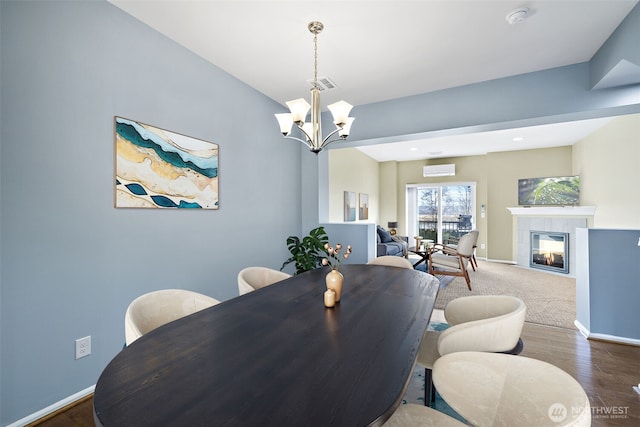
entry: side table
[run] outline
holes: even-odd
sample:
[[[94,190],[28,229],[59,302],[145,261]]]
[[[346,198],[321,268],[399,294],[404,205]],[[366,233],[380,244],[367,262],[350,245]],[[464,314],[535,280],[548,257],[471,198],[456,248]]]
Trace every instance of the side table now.
[[[419,265],[424,262],[425,264],[425,271],[428,272],[428,265],[429,253],[428,249],[418,248],[414,246],[408,248],[408,251],[421,257],[415,264],[413,264],[414,269]]]

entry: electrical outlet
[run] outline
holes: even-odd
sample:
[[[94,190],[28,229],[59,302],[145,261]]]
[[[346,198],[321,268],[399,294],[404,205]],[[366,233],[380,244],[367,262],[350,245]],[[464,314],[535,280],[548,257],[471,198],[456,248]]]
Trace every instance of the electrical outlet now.
[[[91,336],[86,337],[75,340],[75,359],[79,359],[87,356],[91,354]]]
[[[485,245],[483,242],[480,246],[481,249],[485,249]]]

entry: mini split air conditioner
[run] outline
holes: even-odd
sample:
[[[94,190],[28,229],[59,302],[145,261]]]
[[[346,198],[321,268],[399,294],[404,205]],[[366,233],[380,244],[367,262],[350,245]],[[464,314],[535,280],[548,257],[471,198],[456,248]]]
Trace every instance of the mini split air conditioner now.
[[[423,176],[426,177],[451,176],[455,176],[455,164],[444,164],[440,165],[431,165],[423,167]]]

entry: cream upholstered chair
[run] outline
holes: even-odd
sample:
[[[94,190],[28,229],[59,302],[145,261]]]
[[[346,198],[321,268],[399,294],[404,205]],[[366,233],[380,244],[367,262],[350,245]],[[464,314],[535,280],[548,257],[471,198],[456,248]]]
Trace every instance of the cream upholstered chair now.
[[[474,236],[469,233],[462,235],[456,247],[449,246],[440,244],[436,244],[431,247],[429,253],[429,273],[433,275],[447,275],[460,276],[465,278],[469,290],[471,290],[470,280],[467,269],[467,266],[473,254]]]
[[[127,346],[145,334],[165,324],[219,303],[217,299],[192,291],[181,289],[165,289],[147,293],[138,297],[131,302],[126,311],[125,318],[125,337]]]
[[[478,266],[477,261],[475,255],[475,251],[477,247],[477,241],[479,237],[479,230],[475,229],[468,232],[474,237],[473,244],[473,250],[470,258],[470,262],[474,272]],[[446,246],[453,247],[451,248],[456,248],[460,238],[456,237],[450,237],[447,241]]]
[[[367,263],[370,265],[381,265],[399,267],[404,268],[413,269],[413,266],[409,260],[405,258],[397,256],[389,255],[381,256],[373,259]]]
[[[238,283],[239,295],[242,295],[291,277],[291,275],[280,271],[264,267],[249,267],[240,271],[237,277]]]
[[[522,341],[520,337],[526,316],[526,306],[522,300],[513,296],[501,295],[479,295],[458,298],[451,301],[445,306],[444,317],[450,327],[441,332],[435,331],[427,331],[421,344],[417,358],[417,363],[425,368],[425,405],[429,405],[432,398],[431,368],[438,358],[446,354],[463,351],[500,352],[518,354],[522,351]]]
[[[477,261],[475,256],[475,252],[477,247],[477,243],[479,236],[479,231],[476,229],[473,230],[468,233],[470,234],[474,237],[472,254],[470,259],[472,267],[474,271],[478,266]]]
[[[383,425],[385,427],[458,427],[467,425],[443,413],[433,409],[415,404],[403,404],[398,407],[394,413]]]
[[[562,427],[591,427],[591,407],[588,396],[580,384],[573,376],[552,364],[531,358],[504,354],[470,351],[450,353],[439,358],[433,365],[433,378],[446,402],[470,425],[478,427],[547,426]]]

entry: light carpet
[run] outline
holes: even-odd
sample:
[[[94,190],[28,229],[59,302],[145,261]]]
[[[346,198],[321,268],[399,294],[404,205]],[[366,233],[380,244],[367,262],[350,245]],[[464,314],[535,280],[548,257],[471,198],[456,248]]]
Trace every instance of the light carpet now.
[[[468,290],[464,278],[456,277],[440,289],[435,304],[435,309],[443,309],[448,302],[456,298],[471,295],[511,295],[522,299],[525,303],[527,308],[526,321],[533,323],[570,329],[575,329],[574,322],[576,318],[576,288],[575,278],[563,275],[525,268],[513,265],[479,260],[477,271],[469,270],[472,291]]]

